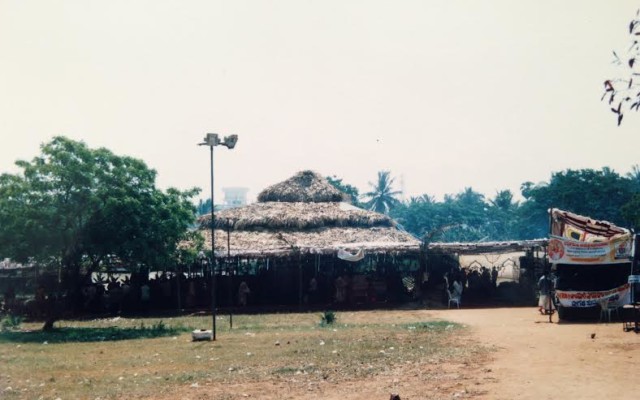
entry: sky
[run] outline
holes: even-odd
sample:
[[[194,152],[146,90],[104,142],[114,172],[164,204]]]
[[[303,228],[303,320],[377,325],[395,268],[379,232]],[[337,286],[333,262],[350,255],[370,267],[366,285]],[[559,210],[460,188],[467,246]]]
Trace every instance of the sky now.
[[[612,64],[612,50],[623,51],[629,44],[628,25],[640,5],[640,1],[603,1],[428,0],[404,1],[350,0],[110,1],[72,0],[44,1],[0,0],[0,173],[20,171],[13,162],[38,156],[40,145],[60,135],[141,159],[156,171],[160,189],[201,187],[203,199],[210,192],[210,164],[208,148],[196,146],[208,132],[239,136],[236,148],[215,147],[215,196],[218,204],[224,186],[248,187],[251,200],[263,189],[306,169],[337,176],[365,192],[380,170],[389,170],[406,197],[428,194],[438,199],[470,187],[490,198],[505,188],[518,194],[521,183],[549,181],[552,171],[609,166],[623,175],[640,162],[640,113],[628,113],[620,128],[606,103],[600,101],[605,79],[625,75]]]

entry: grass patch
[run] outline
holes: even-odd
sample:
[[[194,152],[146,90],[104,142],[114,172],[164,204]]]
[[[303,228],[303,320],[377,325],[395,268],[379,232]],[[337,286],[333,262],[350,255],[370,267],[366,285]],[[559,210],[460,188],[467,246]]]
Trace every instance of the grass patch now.
[[[425,313],[410,311],[340,312],[340,322],[324,327],[318,327],[318,313],[234,315],[234,329],[229,329],[225,315],[217,318],[218,335],[215,342],[192,342],[190,330],[210,326],[211,316],[196,316],[159,319],[112,318],[81,321],[60,321],[52,332],[36,331],[40,324],[22,323],[23,329],[35,330],[0,333],[0,365],[4,371],[0,376],[0,398],[57,398],[170,398],[183,397],[186,389],[192,398],[200,398],[200,389],[211,398],[238,398],[238,394],[253,390],[252,397],[259,398],[261,391],[282,385],[292,390],[299,388],[302,394],[290,398],[323,397],[314,388],[357,382],[364,387],[374,382],[413,379],[411,386],[437,380],[440,388],[445,380],[457,385],[456,374],[442,367],[442,363],[451,362],[456,366],[477,365],[485,350],[476,344],[465,341],[467,336],[463,326],[449,322],[425,320]],[[13,388],[11,393],[1,391],[7,387]]]
[[[115,326],[107,327],[66,327],[56,328],[50,331],[46,332],[40,330],[36,331],[6,331],[0,332],[0,343],[4,342],[25,343],[52,343],[93,342],[114,341],[155,338],[159,337],[174,336],[190,330],[181,326],[173,327],[166,326],[162,321],[150,326],[145,326],[143,322],[140,326],[128,327],[119,327]]]

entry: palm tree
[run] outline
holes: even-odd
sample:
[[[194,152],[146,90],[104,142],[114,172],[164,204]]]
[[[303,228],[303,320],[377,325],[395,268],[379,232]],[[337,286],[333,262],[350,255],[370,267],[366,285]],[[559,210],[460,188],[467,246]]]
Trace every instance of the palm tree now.
[[[391,209],[401,202],[395,197],[402,192],[398,191],[394,191],[392,187],[394,180],[395,179],[390,177],[390,171],[378,171],[378,178],[376,183],[368,182],[372,190],[369,192],[363,194],[364,198],[369,198],[365,205],[370,210],[381,213],[388,214]]]
[[[502,210],[507,211],[511,210],[514,206],[517,206],[517,202],[513,202],[513,193],[509,190],[502,190],[497,192],[495,198],[490,200],[491,205],[497,208]]]
[[[436,202],[434,197],[427,194],[422,194],[424,195],[416,196],[418,197],[413,196],[410,198],[408,203],[409,205],[424,204],[435,204],[435,201]]]
[[[640,165],[636,164],[632,166],[632,168],[630,172],[626,174],[627,179],[629,179],[632,183],[636,189],[640,188]]]

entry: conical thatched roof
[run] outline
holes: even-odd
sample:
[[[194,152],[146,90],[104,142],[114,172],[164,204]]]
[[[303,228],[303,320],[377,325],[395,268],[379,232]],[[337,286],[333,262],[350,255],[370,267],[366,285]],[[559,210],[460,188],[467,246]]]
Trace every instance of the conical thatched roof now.
[[[312,171],[306,170],[298,173],[292,177],[284,181],[264,189],[258,196],[258,202],[313,202],[317,203],[322,202],[338,202],[343,201],[344,195],[319,174]]]
[[[334,254],[340,249],[356,251],[363,248],[366,252],[383,253],[418,253],[421,243],[409,234],[398,229],[393,221],[385,215],[361,209],[341,201],[344,196],[319,174],[311,171],[304,171],[285,181],[265,189],[259,196],[259,202],[248,206],[223,210],[215,213],[216,252],[226,255],[228,251],[232,256],[253,257],[288,256],[294,251],[316,254]],[[211,234],[210,215],[200,217],[200,229],[204,236],[207,248],[211,247]]]

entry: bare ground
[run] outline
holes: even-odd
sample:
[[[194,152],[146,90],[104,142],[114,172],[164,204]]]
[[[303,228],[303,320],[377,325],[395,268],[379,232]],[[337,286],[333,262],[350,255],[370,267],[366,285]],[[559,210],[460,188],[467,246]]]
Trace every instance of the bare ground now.
[[[478,309],[403,311],[385,312],[385,317],[394,318],[389,313],[418,313],[422,319],[434,318],[454,321],[468,326],[470,334],[463,334],[461,345],[481,344],[491,349],[486,355],[461,363],[445,363],[417,371],[408,366],[399,366],[390,373],[368,381],[358,379],[336,382],[308,382],[302,377],[279,381],[268,381],[229,385],[212,383],[198,388],[188,388],[179,392],[167,393],[166,398],[201,399],[236,399],[249,398],[272,399],[388,399],[390,391],[399,393],[402,399],[481,399],[512,400],[573,398],[582,400],[611,398],[635,400],[640,396],[634,386],[635,375],[640,364],[640,335],[623,331],[621,323],[548,323],[548,318],[538,314],[536,308],[503,308],[499,309]]]
[[[637,399],[640,395],[637,391],[635,377],[640,360],[640,336],[632,332],[624,332],[621,323],[548,323],[547,317],[541,316],[533,308],[505,308],[486,310],[461,310],[437,312],[434,315],[471,325],[478,339],[498,348],[493,360],[487,366],[494,374],[495,380],[485,380],[482,385],[487,394],[479,398],[513,400],[570,398],[586,400],[611,398],[618,399]]]

